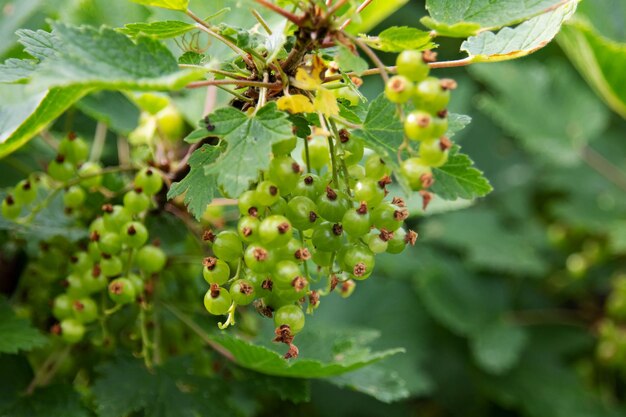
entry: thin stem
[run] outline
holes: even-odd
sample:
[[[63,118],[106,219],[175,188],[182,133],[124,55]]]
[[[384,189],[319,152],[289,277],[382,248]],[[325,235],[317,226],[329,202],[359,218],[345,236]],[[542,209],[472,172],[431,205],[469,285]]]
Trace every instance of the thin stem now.
[[[581,150],[581,155],[586,164],[596,171],[623,191],[626,191],[626,174],[620,169],[602,155],[597,152],[593,149],[587,146]]]
[[[259,97],[256,108],[257,111],[261,108],[266,104],[267,94],[267,87],[262,87],[260,90]],[[263,78],[263,83],[267,83],[269,78],[269,74],[265,71]]]
[[[231,305],[228,310],[228,314],[226,322],[222,323],[223,322],[218,322],[218,327],[221,331],[227,328],[232,325],[236,325],[235,319],[236,303],[232,301]]]
[[[307,173],[311,174],[310,156],[308,140],[307,138],[304,138],[305,159],[305,161],[307,169]]]
[[[98,122],[96,126],[91,152],[89,159],[90,161],[95,162],[99,161],[103,150],[106,139],[107,133],[107,125],[102,122]]]
[[[300,25],[302,18],[274,4],[267,0],[255,0],[256,2],[286,18],[295,24]]]
[[[53,351],[50,355],[44,362],[38,370],[26,390],[26,394],[31,395],[38,386],[47,384],[58,370],[60,365],[70,352],[70,346],[68,346],[58,351]]]
[[[185,13],[192,19],[198,23],[197,28],[205,32],[211,36],[219,40],[223,43],[230,48],[242,58],[249,68],[254,68],[254,62],[249,58],[247,53],[240,48],[229,40],[216,32],[215,32],[213,27],[193,13],[191,10],[187,9]]]
[[[142,343],[142,348],[141,353],[144,359],[144,363],[148,369],[152,369],[152,359],[149,350],[151,346],[147,329],[146,308],[143,304],[140,307],[140,317],[139,315],[140,323],[140,327]]]
[[[355,14],[355,15],[358,14],[370,4],[371,4],[373,0],[364,0],[357,8]],[[342,24],[339,28],[340,31],[342,31],[351,23],[352,19],[352,16],[342,23]]]
[[[275,82],[273,83],[257,81],[245,80],[204,80],[190,83],[185,87],[190,88],[196,88],[208,86],[213,85],[237,85],[243,87],[245,86],[263,88],[274,88],[283,86],[281,82]]]
[[[331,7],[329,9],[327,13],[327,16],[330,16],[336,13],[343,5],[347,3],[348,0],[339,0]]]
[[[332,172],[333,182],[336,188],[338,185],[338,177],[337,164],[336,151],[333,138],[330,135],[327,139],[328,141],[330,154],[331,156]]]
[[[259,13],[254,9],[250,8],[250,12],[252,13],[255,18],[268,34],[268,35],[272,35],[273,34],[271,29],[267,23]]]
[[[351,197],[352,195],[351,189],[349,183],[349,176],[346,164],[344,158],[341,158],[341,169],[345,184],[347,193]],[[335,122],[330,118],[329,122],[332,132],[337,142],[337,146],[341,148],[342,152],[344,152],[343,148],[343,144],[341,143],[340,136],[338,129]]]
[[[254,100],[241,94],[240,94],[235,91],[220,85],[216,85],[218,86],[213,86],[211,87],[216,87],[232,95],[238,99],[249,103],[253,103]]]
[[[307,281],[311,281],[311,279],[308,267],[308,263],[306,259],[304,259],[303,262],[304,269],[305,273],[305,277]],[[300,241],[303,249],[306,248],[304,236],[304,234],[302,230],[300,230],[299,233]]]
[[[223,356],[230,361],[236,362],[234,357],[231,352],[226,349],[222,346],[217,343],[197,324],[188,316],[183,313],[175,307],[166,303],[161,304],[166,308],[177,318],[186,325],[193,331],[208,345],[217,352]]]
[[[129,144],[125,137],[119,135],[117,138],[117,143],[118,159],[119,165],[124,166],[130,164],[130,149]]]
[[[58,148],[58,142],[51,133],[47,130],[42,130],[39,135],[48,146],[49,146],[56,152]]]
[[[359,39],[355,37],[350,37],[356,45],[369,57],[379,70],[379,73],[385,84],[388,82],[389,78],[386,67],[377,55],[369,46]]]

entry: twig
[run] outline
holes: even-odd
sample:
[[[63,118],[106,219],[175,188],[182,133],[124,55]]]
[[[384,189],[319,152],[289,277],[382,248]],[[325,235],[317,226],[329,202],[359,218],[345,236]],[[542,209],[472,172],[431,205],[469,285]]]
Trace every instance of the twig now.
[[[267,0],[255,0],[256,2],[286,18],[298,26],[301,22],[302,18],[274,4]]]
[[[343,5],[347,3],[348,0],[339,0],[331,7],[330,8],[327,13],[327,16],[331,16],[337,12]]]
[[[99,161],[103,150],[106,139],[107,133],[107,125],[102,122],[98,122],[96,126],[91,152],[89,159],[90,161],[95,162]]]
[[[271,88],[282,87],[282,82],[273,82],[273,83],[257,81],[245,80],[204,80],[190,83],[185,87],[190,88],[196,88],[208,86],[213,85],[233,85],[254,87],[263,88]]]
[[[373,0],[364,0],[358,7],[356,10],[355,14],[358,14],[370,4],[371,4]],[[339,28],[339,30],[342,31],[351,23],[353,17],[349,17]]]
[[[213,27],[193,13],[191,10],[187,9],[186,14],[192,19],[198,23],[197,28],[205,32],[211,36],[221,41],[239,55],[240,55],[249,68],[255,68],[254,62],[248,57],[248,54],[236,45],[226,38],[214,31]]]
[[[213,349],[220,354],[230,361],[236,362],[235,358],[232,353],[220,345],[210,338],[206,331],[205,331],[190,318],[172,305],[165,303],[161,304],[166,308],[176,317],[193,331],[206,343]]]
[[[354,43],[369,57],[379,70],[379,73],[385,84],[386,84],[389,79],[386,67],[377,55],[369,46],[359,39],[355,37],[351,37]]]
[[[250,11],[259,23],[270,36],[273,34],[271,29],[267,23],[259,13],[254,9],[250,8]]]
[[[581,150],[581,155],[586,164],[596,171],[623,191],[626,191],[626,174],[602,155],[591,148],[587,146]]]
[[[26,390],[26,394],[31,395],[38,386],[47,384],[58,370],[61,363],[67,356],[71,346],[66,346],[65,348],[59,351],[53,351],[40,367],[34,376]]]

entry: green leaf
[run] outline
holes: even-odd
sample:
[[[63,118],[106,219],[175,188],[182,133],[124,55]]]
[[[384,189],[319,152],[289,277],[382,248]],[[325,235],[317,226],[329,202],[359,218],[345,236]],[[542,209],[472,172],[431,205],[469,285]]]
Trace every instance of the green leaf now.
[[[467,52],[470,62],[494,62],[519,58],[530,54],[544,47],[553,40],[561,28],[562,24],[572,16],[576,9],[577,1],[570,1],[546,13],[525,22],[514,28],[507,27],[496,33],[486,31],[467,39],[461,46],[461,50]]]
[[[462,130],[470,124],[472,119],[470,116],[460,114],[450,113],[448,116],[449,126],[446,135],[449,138],[453,137],[454,135]]]
[[[422,50],[433,49],[437,46],[431,41],[432,37],[430,32],[419,30],[420,29],[405,26],[399,27],[394,26],[386,29],[380,33],[377,37],[365,37],[363,39],[367,44],[376,49],[387,52],[401,52],[408,49],[417,50]]]
[[[8,408],[4,410],[0,410],[0,417],[48,417],[52,416],[75,417],[90,417],[91,413],[81,404],[81,399],[79,395],[73,388],[71,384],[46,387],[36,390],[33,395],[17,397],[15,402]]]
[[[6,60],[4,64],[0,64],[0,83],[14,83],[24,81],[30,78],[32,73],[36,68],[37,61],[28,59],[19,59],[11,58]]]
[[[377,363],[352,372],[330,378],[327,381],[337,386],[351,389],[371,396],[384,403],[389,403],[408,398],[411,394],[406,386],[406,382],[393,370],[388,369],[384,364]]]
[[[269,375],[299,378],[321,378],[338,375],[358,369],[404,351],[400,348],[374,352],[362,346],[377,336],[376,332],[330,332],[326,334],[316,334],[309,337],[309,343],[303,342],[304,334],[299,334],[295,342],[300,349],[300,358],[288,361],[275,351],[225,333],[219,336],[210,336],[212,340],[231,353],[236,363],[245,368]],[[321,359],[307,359],[313,355],[317,355]]]
[[[579,71],[600,97],[617,113],[626,119],[626,85],[623,81],[623,70],[626,66],[626,43],[619,43],[606,38],[600,35],[594,27],[579,21],[564,26],[558,38],[559,43]]]
[[[345,72],[354,71],[357,75],[361,75],[364,71],[368,69],[368,65],[366,61],[362,58],[354,53],[351,49],[342,44],[338,44],[338,51],[335,56],[335,60],[342,71]]]
[[[4,56],[7,51],[14,45],[15,41],[14,35],[17,30],[25,25],[28,20],[39,11],[40,7],[43,2],[42,0],[21,0],[9,2],[7,1],[0,2],[3,7],[0,17],[0,56]]]
[[[505,227],[500,221],[496,212],[485,210],[472,209],[461,212],[449,213],[445,215],[430,219],[422,231],[422,235],[429,239],[435,240],[464,254],[469,264],[475,267],[503,273],[540,277],[548,269],[545,260],[540,257],[539,249],[546,245],[545,236],[539,227],[529,221],[524,228],[512,227]]]
[[[561,165],[574,165],[580,161],[580,152],[589,142],[599,136],[606,129],[609,114],[602,104],[576,76],[570,68],[559,61],[551,61],[548,66],[530,62],[518,63],[503,63],[495,65],[474,67],[469,70],[493,91],[493,95],[482,95],[479,101],[480,108],[490,116],[510,134],[519,140],[526,150],[533,153],[543,160]],[[549,113],[544,112],[546,108],[550,109]]]
[[[167,195],[169,200],[186,192],[184,202],[188,207],[189,211],[199,220],[206,210],[207,206],[215,196],[217,189],[217,175],[213,174],[207,174],[204,169],[214,163],[223,151],[223,146],[205,145],[193,152],[189,160],[190,171],[182,181],[173,183]]]
[[[528,1],[508,0],[426,0],[426,7],[431,16],[423,18],[421,22],[428,27],[437,31],[442,36],[464,37],[477,34],[481,30],[491,30],[515,24],[542,14],[546,13],[563,4],[564,0],[539,0]],[[573,0],[565,0],[567,3]]]
[[[353,16],[351,24],[348,25],[346,29],[349,33],[355,34],[368,32],[395,12],[410,1],[408,0],[388,0],[384,1],[375,1],[359,13]]]
[[[134,38],[141,36],[146,36],[155,39],[166,39],[176,37],[184,34],[191,30],[196,29],[195,25],[189,23],[178,21],[169,20],[167,21],[161,21],[146,23],[134,23],[128,24],[123,28],[118,29],[118,31]]]
[[[164,45],[153,39],[142,37],[135,44],[126,36],[109,28],[75,27],[56,22],[52,24],[54,39],[54,55],[45,58],[33,75],[33,83],[35,87],[44,87],[81,85],[89,88],[141,90],[145,91],[178,89],[183,87],[188,83],[203,76],[202,72],[197,70],[180,70],[176,60],[168,49]]]
[[[202,65],[208,57],[206,55],[193,51],[187,51],[181,55],[178,59],[178,64],[193,65]]]
[[[199,415],[214,416],[232,416],[238,414],[225,402],[224,387],[217,384],[215,380],[195,375],[193,363],[185,358],[178,358],[162,367],[156,368],[153,373],[147,371],[142,362],[129,358],[119,358],[114,361],[100,365],[97,370],[99,375],[93,386],[93,393],[99,417],[123,417],[135,412],[143,411],[144,416],[175,417],[195,417]]]
[[[528,340],[526,333],[521,327],[512,325],[499,321],[491,325],[483,328],[473,335],[470,344],[474,357],[479,365],[486,371],[493,374],[503,374],[515,366],[520,359],[522,352],[526,345]]]
[[[87,96],[76,103],[76,107],[81,111],[94,119],[102,122],[106,124],[108,129],[123,135],[127,135],[138,126],[140,114],[139,109],[125,96],[120,92],[102,91]]]
[[[482,172],[473,167],[473,162],[467,155],[460,153],[460,146],[454,145],[450,152],[448,161],[441,167],[433,170],[435,182],[431,189],[438,196],[447,200],[464,199],[471,199],[484,196],[491,192],[493,189],[489,182],[484,176]]]
[[[364,145],[378,153],[394,170],[397,174],[399,168],[397,161],[397,155],[398,149],[403,142],[404,134],[403,125],[398,116],[396,106],[388,100],[382,94],[370,103],[367,114],[362,128],[353,132],[354,135],[364,141]]]
[[[18,400],[20,392],[25,389],[32,380],[33,376],[33,372],[27,358],[23,355],[0,354],[0,369],[2,369],[4,375],[10,375],[12,378],[0,378],[0,416],[2,416],[5,410]]]
[[[12,85],[10,86],[0,87],[4,101],[0,106],[0,158],[14,151],[24,144],[41,130],[58,117],[74,103],[85,95],[89,90],[80,87],[56,88],[43,92],[32,94],[27,93],[25,87],[20,85]]]
[[[247,190],[251,182],[257,179],[260,170],[267,169],[272,144],[292,137],[293,133],[286,113],[277,110],[275,102],[271,102],[251,116],[231,107],[219,109],[210,115],[209,119],[213,128],[210,132],[206,131],[207,136],[214,136],[223,139],[226,143],[226,149],[215,162],[205,168],[205,175],[216,175],[218,185],[224,192],[226,196],[235,197]]]
[[[31,326],[28,320],[22,319],[16,317],[8,303],[2,298],[0,298],[0,353],[16,353],[21,350],[28,351],[46,344],[47,340],[38,330]]]
[[[181,11],[186,11],[188,7],[189,0],[132,0],[133,2],[144,5],[148,6],[152,6],[174,10]]]

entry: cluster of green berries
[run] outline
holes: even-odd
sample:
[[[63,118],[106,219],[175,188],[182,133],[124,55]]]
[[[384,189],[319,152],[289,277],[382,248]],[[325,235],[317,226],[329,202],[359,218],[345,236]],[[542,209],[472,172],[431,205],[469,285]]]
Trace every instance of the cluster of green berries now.
[[[610,366],[623,369],[621,371],[626,371],[624,367],[626,361],[626,276],[622,275],[618,275],[613,281],[612,289],[610,294],[606,301],[605,309],[607,317],[605,317],[598,327],[598,333],[599,341],[597,347],[597,357],[604,363]]]
[[[89,242],[85,250],[77,252],[71,256],[65,291],[53,300],[53,316],[61,322],[55,329],[67,343],[76,343],[83,339],[88,324],[92,323],[105,313],[92,297],[106,291],[113,306],[120,306],[140,300],[145,289],[145,283],[153,274],[157,274],[166,266],[167,256],[159,247],[149,243],[149,234],[144,222],[146,213],[153,204],[152,197],[162,189],[162,177],[150,168],[145,168],[137,173],[134,180],[134,188],[125,194],[121,205],[106,204],[102,206],[102,215],[94,219],[89,226]],[[66,200],[71,189],[66,192],[64,200]]]
[[[455,81],[448,79],[439,79],[429,75],[430,70],[429,63],[433,61],[436,55],[431,51],[421,52],[407,49],[398,55],[396,65],[398,75],[391,77],[385,87],[385,94],[390,101],[406,107],[409,111],[404,118],[404,131],[407,138],[420,144],[416,156],[412,156],[404,161],[401,166],[402,172],[409,182],[413,190],[419,191],[428,188],[432,183],[432,168],[442,167],[447,161],[452,142],[444,136],[448,129],[448,116],[447,109],[450,99],[450,91],[456,87]]]
[[[296,138],[275,144],[268,170],[262,173],[257,183],[238,197],[239,218],[236,230],[227,230],[215,235],[211,232],[205,233],[205,240],[210,241],[214,255],[204,260],[203,276],[210,286],[204,298],[205,308],[213,315],[232,315],[236,306],[244,306],[252,303],[263,316],[273,317],[278,341],[290,344],[289,358],[298,353],[291,342],[294,336],[303,329],[305,321],[304,303],[309,313],[319,306],[320,298],[337,288],[342,296],[348,297],[354,289],[355,281],[366,280],[373,272],[377,252],[400,253],[408,243],[415,244],[416,234],[401,227],[409,214],[402,198],[387,198],[390,170],[378,155],[372,154],[363,161],[364,149],[361,142],[342,129],[338,140],[322,136],[308,138],[301,158],[308,161],[308,168],[318,173],[307,172],[291,155],[296,145]],[[329,150],[331,140],[341,151],[338,157],[344,169],[342,176],[332,172],[332,159]],[[323,274],[328,278],[324,288],[313,288]]]

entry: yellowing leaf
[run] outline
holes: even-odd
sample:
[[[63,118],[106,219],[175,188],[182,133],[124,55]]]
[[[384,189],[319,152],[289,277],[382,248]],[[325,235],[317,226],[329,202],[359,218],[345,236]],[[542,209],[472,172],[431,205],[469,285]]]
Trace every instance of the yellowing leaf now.
[[[277,105],[279,110],[285,110],[291,113],[310,113],[315,111],[315,109],[309,98],[301,94],[294,95],[284,96],[277,100]]]
[[[339,108],[336,99],[335,95],[329,90],[323,88],[319,88],[318,90],[313,104],[316,111],[319,111],[327,117],[339,114]]]
[[[298,68],[295,78],[295,83],[291,83],[298,88],[305,90],[314,90],[318,88],[321,84],[321,80],[316,79],[312,76],[303,68]]]

